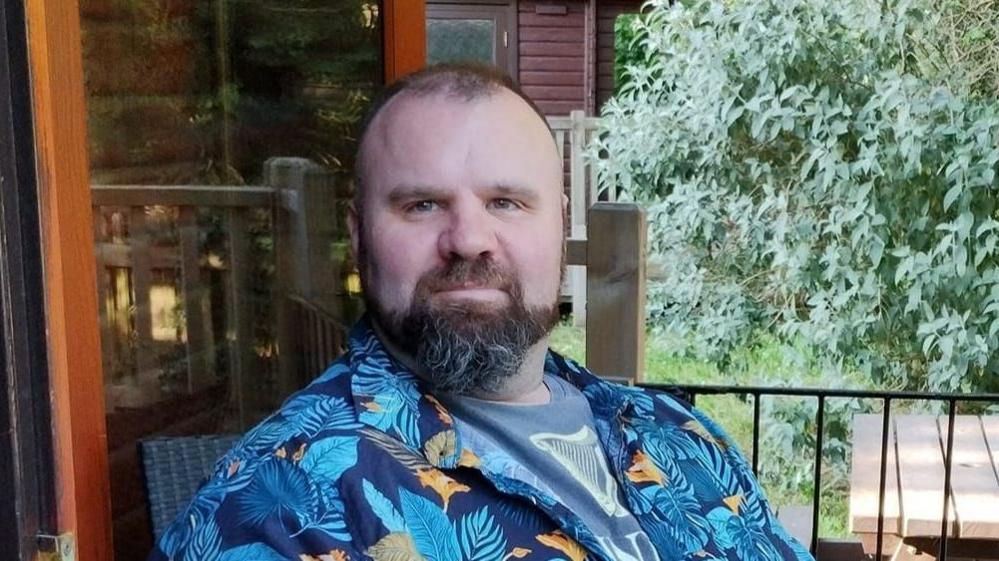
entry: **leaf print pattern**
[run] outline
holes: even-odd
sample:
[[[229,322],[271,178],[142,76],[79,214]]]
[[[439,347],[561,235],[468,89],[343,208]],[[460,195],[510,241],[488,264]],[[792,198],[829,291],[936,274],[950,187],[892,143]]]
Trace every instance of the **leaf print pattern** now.
[[[240,510],[240,523],[249,526],[259,526],[272,516],[281,519],[286,515],[291,515],[298,519],[302,519],[302,513],[315,510],[315,498],[310,489],[310,485],[306,476],[299,468],[289,461],[279,459],[264,464],[253,481],[240,496],[239,502]]]
[[[661,486],[667,483],[662,473],[641,450],[637,450],[633,457],[632,466],[627,470],[626,475],[630,480],[636,483],[651,482]]]
[[[407,447],[397,440],[381,432],[368,429],[362,429],[358,432],[368,440],[388,454],[397,462],[408,470],[414,472],[420,469],[431,467],[424,456],[420,455],[412,449]]]
[[[416,547],[430,561],[460,561],[460,554],[458,542],[454,527],[442,509],[426,498],[400,488],[400,496],[402,511]]]
[[[319,531],[332,538],[346,542],[351,541],[351,535],[347,532],[344,516],[345,507],[336,486],[328,483],[313,485],[313,494],[319,497],[316,509],[302,511],[299,517],[301,528],[290,536],[296,537],[306,531]]]
[[[208,520],[201,526],[197,528],[192,537],[189,546],[186,550],[184,556],[183,561],[210,561],[218,558],[221,543],[221,539],[218,525],[212,520]]]
[[[417,476],[422,486],[432,488],[440,497],[443,503],[443,508],[446,512],[452,495],[456,493],[462,493],[470,491],[470,487],[459,483],[436,468],[417,470]]]
[[[536,536],[537,541],[547,546],[558,550],[568,556],[571,561],[583,561],[587,556],[586,550],[577,542],[559,530],[549,534],[543,534]]]
[[[360,438],[352,436],[336,436],[318,440],[309,446],[308,446],[299,466],[313,478],[319,481],[332,484],[348,469],[354,466],[357,461],[357,444]]]
[[[315,556],[313,555],[303,554],[299,556],[299,561],[350,561],[350,556],[346,551],[339,549],[334,549],[328,553]]]
[[[343,430],[357,429],[362,426],[356,421],[353,409],[344,399],[329,396],[304,394],[294,397],[284,406],[284,416],[292,431],[297,435],[311,438],[323,431],[336,429]]]
[[[410,372],[396,370],[393,366],[393,362],[384,351],[379,349],[365,355],[360,355],[355,363],[355,371],[352,383],[355,398],[369,404],[359,416],[359,420],[395,436],[411,447],[418,448],[420,444],[418,425],[420,414],[418,406],[421,395],[417,387],[417,377]],[[388,370],[394,375],[385,375]]]
[[[423,397],[433,405],[438,417],[442,423],[448,426],[453,426],[454,423],[453,418],[440,401],[430,394],[424,394]]]
[[[457,449],[457,434],[455,430],[447,430],[436,434],[428,440],[424,446],[424,454],[429,462],[435,466],[439,466],[443,463],[445,459],[455,456]]]
[[[724,508],[717,508],[707,515],[713,530],[716,534],[716,543],[724,550],[734,549],[740,559],[748,561],[774,561],[782,558],[765,534],[756,526],[748,522],[746,518],[733,513],[729,510]]]
[[[488,513],[488,507],[483,507],[473,513],[463,516],[460,523],[460,541],[464,561],[502,561],[506,556],[507,542],[500,528],[493,517]]]
[[[532,507],[528,504],[518,499],[504,498],[498,501],[498,509],[503,515],[507,519],[516,526],[522,528],[526,531],[536,533],[546,526],[546,522],[544,516],[539,510]]]
[[[362,483],[363,492],[366,500],[376,516],[390,533],[404,532],[406,529],[406,525],[405,521],[388,498],[377,489],[374,486],[369,480],[363,478]]]
[[[416,545],[413,541],[412,536],[407,533],[402,533],[394,532],[385,536],[365,552],[375,561],[423,561],[423,557],[417,550]]]
[[[287,558],[265,544],[260,543],[237,546],[237,547],[226,550],[217,558],[217,561],[287,561]]]
[[[585,561],[601,546],[590,530],[546,489],[545,482],[497,448],[469,449],[448,410],[422,387],[418,379],[389,356],[365,321],[351,334],[350,351],[307,388],[290,397],[278,412],[247,433],[216,465],[208,480],[161,538],[150,561],[376,561],[548,561],[554,558]],[[597,378],[573,362],[550,352],[544,368],[580,388],[594,412],[595,427],[631,511],[664,561],[813,561],[805,548],[790,537],[774,517],[744,458],[723,431],[702,413],[668,395],[614,385]]]

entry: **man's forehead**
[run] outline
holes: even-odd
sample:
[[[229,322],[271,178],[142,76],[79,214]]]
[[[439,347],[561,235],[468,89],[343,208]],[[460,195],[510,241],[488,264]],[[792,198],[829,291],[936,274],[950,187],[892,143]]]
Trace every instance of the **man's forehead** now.
[[[530,161],[541,161],[541,167],[561,185],[562,162],[548,127],[527,103],[515,93],[504,88],[497,88],[491,92],[474,98],[444,92],[431,94],[402,92],[387,103],[372,122],[365,137],[361,155],[368,171],[382,176],[407,171],[394,164],[446,154],[452,161],[462,157],[468,145],[454,142],[456,136],[498,149],[506,145],[505,157],[509,157],[511,148]],[[477,154],[495,163],[495,158],[490,151]],[[500,162],[515,171],[514,161]]]
[[[505,113],[507,117],[516,117],[524,125],[530,124],[531,128],[540,127],[547,130],[547,125],[525,100],[509,89],[497,87],[471,95],[445,90],[437,92],[403,91],[387,102],[373,121],[371,128],[383,134],[389,133],[398,127],[401,121],[419,120],[421,116],[430,116],[439,111],[465,111],[483,106],[495,106]],[[531,129],[524,129],[526,135]]]

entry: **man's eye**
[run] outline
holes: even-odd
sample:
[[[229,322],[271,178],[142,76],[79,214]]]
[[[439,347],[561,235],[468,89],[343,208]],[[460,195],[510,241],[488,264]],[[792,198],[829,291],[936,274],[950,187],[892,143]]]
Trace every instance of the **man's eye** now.
[[[410,212],[420,213],[429,212],[437,208],[437,203],[433,201],[429,200],[421,200],[423,201],[418,201],[411,204],[407,207],[407,211]]]
[[[500,198],[492,200],[491,204],[492,207],[499,210],[512,210],[518,208],[518,206],[513,200],[506,198]]]

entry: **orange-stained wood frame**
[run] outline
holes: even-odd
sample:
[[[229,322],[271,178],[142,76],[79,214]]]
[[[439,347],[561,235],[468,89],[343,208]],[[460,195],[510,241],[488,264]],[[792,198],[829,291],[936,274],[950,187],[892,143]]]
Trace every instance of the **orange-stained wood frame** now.
[[[423,67],[426,62],[426,0],[383,0],[384,66],[385,83],[390,83],[402,76]]]
[[[77,0],[27,0],[26,14],[41,222],[48,333],[48,350],[57,497],[57,513],[59,532],[73,532],[77,546],[77,558],[81,561],[111,561],[112,547],[107,445],[98,320],[96,274],[87,152],[79,9]]]
[[[113,557],[107,447],[99,335],[94,244],[86,140],[86,119],[78,0],[27,0],[26,6],[40,209],[43,236],[48,346],[55,440],[54,447],[59,531],[74,534],[79,561],[111,561]],[[425,0],[383,0],[385,81],[389,82],[425,65]]]

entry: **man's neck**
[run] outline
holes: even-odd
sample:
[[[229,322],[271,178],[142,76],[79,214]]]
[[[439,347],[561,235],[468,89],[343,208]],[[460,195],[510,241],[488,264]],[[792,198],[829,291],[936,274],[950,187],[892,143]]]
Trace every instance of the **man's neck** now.
[[[551,394],[543,381],[544,365],[548,347],[548,338],[546,335],[528,350],[518,372],[509,378],[500,389],[494,392],[474,392],[470,396],[485,400],[522,405],[544,404],[550,402]],[[377,322],[373,320],[371,324],[376,335],[391,355],[420,378],[428,381],[428,376],[418,366],[414,357],[395,344]]]

